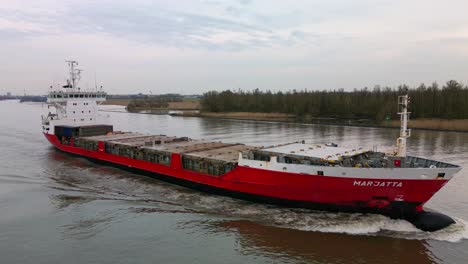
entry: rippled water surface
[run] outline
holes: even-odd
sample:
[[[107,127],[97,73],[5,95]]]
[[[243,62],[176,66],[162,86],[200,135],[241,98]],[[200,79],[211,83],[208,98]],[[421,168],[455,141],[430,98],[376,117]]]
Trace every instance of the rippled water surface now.
[[[420,231],[407,222],[376,215],[325,213],[256,204],[202,193],[109,167],[100,165],[56,151],[47,142],[40,132],[40,113],[47,110],[40,104],[21,104],[16,101],[0,101],[0,263],[417,263],[468,263],[468,169],[464,169],[432,199],[426,206],[454,217],[458,223],[433,234]],[[113,120],[116,129],[156,134],[163,134],[258,145],[268,145],[305,139],[317,143],[334,142],[347,146],[392,145],[400,131],[392,129],[365,128],[190,118],[107,112]],[[468,133],[456,133],[425,131],[413,131],[409,144],[409,153],[443,160],[468,167]],[[105,106],[112,110],[117,107]]]

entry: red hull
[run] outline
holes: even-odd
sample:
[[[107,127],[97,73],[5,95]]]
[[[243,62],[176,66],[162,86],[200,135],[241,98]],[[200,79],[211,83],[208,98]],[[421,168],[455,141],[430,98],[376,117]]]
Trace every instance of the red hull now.
[[[369,182],[369,179],[361,178],[351,178],[310,175],[266,170],[239,166],[222,176],[213,176],[182,169],[181,158],[179,154],[172,154],[171,166],[167,166],[110,154],[103,151],[90,151],[76,147],[61,144],[55,135],[45,134],[46,138],[57,148],[65,152],[113,164],[120,167],[152,173],[199,186],[203,186],[218,190],[225,191],[229,195],[236,193],[241,197],[249,198],[256,197],[262,199],[256,199],[264,202],[283,203],[293,206],[304,207],[313,207],[327,209],[337,208],[338,210],[372,212],[377,212],[391,215],[400,214],[394,217],[402,217],[422,210],[422,205],[427,202],[448,180],[374,180],[364,186],[355,183],[358,182]]]

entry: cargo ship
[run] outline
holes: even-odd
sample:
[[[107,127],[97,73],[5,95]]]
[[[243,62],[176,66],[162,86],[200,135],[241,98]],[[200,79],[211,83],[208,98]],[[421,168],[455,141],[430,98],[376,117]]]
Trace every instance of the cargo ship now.
[[[265,147],[251,146],[240,143],[226,143],[163,135],[150,135],[133,132],[114,131],[108,116],[99,112],[98,106],[107,99],[103,88],[86,91],[79,88],[80,71],[76,61],[68,61],[71,73],[66,85],[56,88],[52,87],[47,99],[49,113],[42,116],[42,130],[48,141],[59,150],[71,154],[205,192],[274,205],[329,211],[369,213],[376,213],[407,220],[424,231],[435,231],[454,223],[453,219],[440,213],[424,210],[423,205],[451,179],[462,168],[453,164],[406,154],[406,143],[411,131],[407,127],[409,118],[408,105],[409,99],[406,94],[398,98],[401,121],[400,136],[393,151],[385,152],[361,147],[345,148],[332,143],[326,144],[313,144],[302,141]]]

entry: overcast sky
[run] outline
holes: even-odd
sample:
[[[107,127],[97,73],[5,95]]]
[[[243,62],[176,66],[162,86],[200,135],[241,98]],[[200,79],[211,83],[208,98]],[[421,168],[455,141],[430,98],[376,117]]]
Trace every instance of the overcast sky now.
[[[350,89],[376,85],[393,86],[403,83],[414,85],[436,81],[443,84],[451,78],[468,84],[468,1],[394,0],[287,0],[194,0],[68,1],[64,0],[52,1],[32,0],[28,1],[0,0],[0,94],[7,92],[22,93],[24,88],[29,93],[46,93],[49,86],[63,83],[66,72],[65,59],[78,60],[83,71],[82,88],[94,87],[94,77],[110,93],[163,93],[174,92],[187,94],[200,93],[210,90],[237,89],[289,90],[294,89]]]

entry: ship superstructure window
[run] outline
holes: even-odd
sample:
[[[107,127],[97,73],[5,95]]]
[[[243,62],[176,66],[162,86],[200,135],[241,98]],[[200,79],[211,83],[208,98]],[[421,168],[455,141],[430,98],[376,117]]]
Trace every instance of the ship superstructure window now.
[[[324,175],[323,171],[317,171],[317,175],[322,176]]]
[[[270,161],[271,159],[272,158],[268,155],[266,155],[259,153],[254,153],[254,160],[266,161]]]

